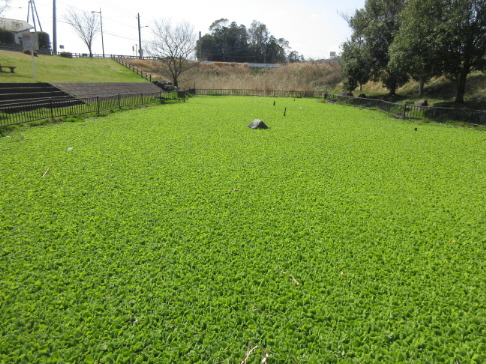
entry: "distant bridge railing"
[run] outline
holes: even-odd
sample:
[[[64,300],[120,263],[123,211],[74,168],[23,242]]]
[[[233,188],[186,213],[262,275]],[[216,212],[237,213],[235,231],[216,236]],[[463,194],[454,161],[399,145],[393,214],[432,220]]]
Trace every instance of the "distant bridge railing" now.
[[[91,113],[101,113],[102,111],[120,109],[124,107],[131,107],[145,105],[151,103],[164,103],[170,100],[185,100],[188,91],[178,91],[169,93],[160,92],[154,93],[126,94],[121,94],[110,96],[101,97],[101,96],[73,99],[62,99],[50,98],[20,101],[16,102],[0,104],[0,127],[47,119],[53,119],[61,117]]]
[[[486,111],[461,108],[450,108],[440,107],[420,106],[408,104],[402,104],[394,103],[378,99],[368,98],[363,98],[341,95],[329,94],[325,93],[324,99],[330,102],[335,102],[348,105],[359,106],[365,108],[375,108],[399,118],[406,119],[417,119],[430,120],[440,122],[455,121],[468,123],[474,125],[486,125]]]

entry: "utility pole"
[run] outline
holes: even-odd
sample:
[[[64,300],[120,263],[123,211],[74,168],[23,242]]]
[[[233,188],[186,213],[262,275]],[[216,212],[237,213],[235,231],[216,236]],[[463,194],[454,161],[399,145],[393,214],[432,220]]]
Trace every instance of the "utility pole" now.
[[[56,8],[56,0],[53,0],[53,53],[54,55],[57,54],[57,28],[56,21],[57,23]]]
[[[103,31],[102,20],[102,16],[101,7],[99,12],[95,11],[91,11],[91,13],[99,13],[100,15],[101,34],[102,46],[103,58],[105,58],[105,53],[104,42]]]
[[[31,13],[32,15],[32,20],[34,25],[34,29],[36,33],[37,32],[36,19],[37,16],[37,21],[39,25],[41,33],[43,31],[42,28],[35,4],[34,0],[29,0],[28,7],[27,23],[28,21],[29,23],[30,15]]]
[[[141,38],[141,31],[140,18],[140,14],[138,13],[138,23],[139,41],[139,59],[143,59],[143,54]]]
[[[197,54],[197,61],[201,61],[202,60],[201,49],[201,31],[199,31],[199,38]]]

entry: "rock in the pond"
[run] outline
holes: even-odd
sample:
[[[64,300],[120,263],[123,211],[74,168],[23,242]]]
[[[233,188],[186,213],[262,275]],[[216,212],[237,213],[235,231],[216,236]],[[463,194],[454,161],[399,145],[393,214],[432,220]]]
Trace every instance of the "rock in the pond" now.
[[[247,127],[253,129],[268,129],[268,127],[263,121],[259,119],[256,119],[252,121]]]

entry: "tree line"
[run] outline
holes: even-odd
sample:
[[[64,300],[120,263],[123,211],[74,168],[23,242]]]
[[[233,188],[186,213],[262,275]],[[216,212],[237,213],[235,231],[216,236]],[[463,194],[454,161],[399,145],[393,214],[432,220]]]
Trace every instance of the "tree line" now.
[[[474,70],[482,71],[486,70],[486,0],[367,0],[363,9],[359,9],[351,16],[344,16],[352,30],[351,38],[342,45],[342,65],[345,88],[351,91],[371,80],[383,83],[391,95],[395,95],[396,89],[412,79],[419,82],[419,92],[422,96],[424,85],[434,77],[445,76],[457,83],[455,102],[463,104],[467,77]]]
[[[277,38],[270,33],[266,25],[258,21],[254,20],[248,29],[245,25],[239,25],[235,22],[230,23],[228,19],[223,18],[213,22],[209,28],[209,33],[200,38],[197,42],[196,47],[196,53],[198,60],[229,62],[272,63],[298,62],[304,59],[296,51],[292,51],[287,40],[283,38]]]

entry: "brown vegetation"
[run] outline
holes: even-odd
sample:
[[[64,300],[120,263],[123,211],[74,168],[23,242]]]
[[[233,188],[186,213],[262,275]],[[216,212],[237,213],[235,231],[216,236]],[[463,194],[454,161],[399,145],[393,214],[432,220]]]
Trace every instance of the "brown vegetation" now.
[[[326,90],[333,90],[341,80],[341,69],[339,63],[320,63],[316,62],[294,63],[274,68],[263,68],[251,67],[245,63],[227,63],[217,62],[210,64],[195,62],[192,68],[180,75],[180,88],[219,89],[239,89],[301,91]],[[153,77],[160,78],[161,71],[162,63],[157,61],[130,59],[125,60],[142,70],[151,73]]]
[[[338,62],[329,64],[316,62],[294,63],[274,68],[256,68],[244,63],[228,63],[216,62],[209,64],[195,62],[194,67],[181,75],[180,88],[219,89],[242,89],[300,91],[327,91],[333,93],[339,93],[342,89],[341,67]],[[425,97],[434,103],[451,101],[455,91],[455,83],[443,77],[433,79],[425,85],[425,93],[423,97],[418,97],[418,82],[411,81],[397,90],[397,95],[390,101],[416,100]],[[479,72],[471,74],[468,79],[468,86],[466,92],[466,105],[473,108],[486,109],[486,74]],[[132,59],[126,59],[125,61],[144,71],[152,74],[153,79],[161,79],[160,72],[161,63],[156,61]],[[363,87],[362,91],[355,90],[354,94],[363,93],[369,96],[387,98],[387,91],[380,82],[367,82]]]

